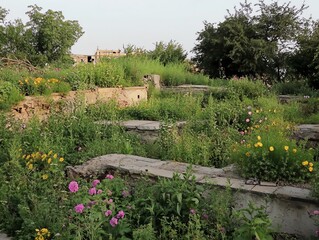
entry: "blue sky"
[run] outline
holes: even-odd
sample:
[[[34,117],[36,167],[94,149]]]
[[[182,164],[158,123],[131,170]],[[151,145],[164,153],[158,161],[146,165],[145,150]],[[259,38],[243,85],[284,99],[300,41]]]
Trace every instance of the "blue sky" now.
[[[197,32],[203,29],[203,20],[215,23],[223,21],[228,9],[232,10],[234,6],[239,6],[239,3],[245,1],[233,0],[224,0],[220,1],[214,0],[0,0],[0,6],[10,10],[8,18],[9,21],[20,17],[25,23],[28,19],[25,13],[28,9],[27,6],[35,4],[43,8],[44,11],[51,9],[57,11],[62,11],[66,19],[73,20],[78,20],[85,33],[73,47],[71,52],[79,54],[93,54],[97,48],[102,49],[123,49],[123,45],[133,44],[138,47],[142,47],[149,50],[154,48],[154,44],[159,41],[167,42],[170,40],[175,40],[183,45],[184,49],[188,52],[194,47],[196,42]],[[305,2],[309,7],[304,14],[307,17],[311,15],[315,19],[319,19],[319,0],[306,0]],[[291,0],[291,4],[298,7],[302,5],[303,0]],[[257,3],[257,0],[251,0],[252,3]],[[280,4],[288,1],[283,1],[279,0]],[[266,0],[267,3],[272,0]]]

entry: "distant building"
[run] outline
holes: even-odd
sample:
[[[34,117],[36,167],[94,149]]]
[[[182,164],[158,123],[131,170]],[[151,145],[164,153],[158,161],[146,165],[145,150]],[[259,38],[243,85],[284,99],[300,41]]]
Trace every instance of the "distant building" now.
[[[97,49],[94,55],[87,55],[75,54],[71,54],[71,56],[76,64],[83,63],[94,63],[99,62],[102,58],[106,57],[109,58],[125,56],[126,54],[121,52],[121,50],[120,49],[116,50],[103,50]]]

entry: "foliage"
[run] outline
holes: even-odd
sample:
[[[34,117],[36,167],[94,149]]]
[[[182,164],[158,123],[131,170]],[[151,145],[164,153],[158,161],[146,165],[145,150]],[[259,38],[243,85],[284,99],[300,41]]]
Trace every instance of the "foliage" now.
[[[0,80],[0,109],[6,109],[10,107],[11,105],[15,104],[23,99],[24,98],[20,95],[19,90],[17,87],[10,82]]]
[[[3,57],[12,57],[22,59],[28,59],[32,64],[44,66],[45,64],[55,62],[64,62],[73,63],[69,55],[71,48],[74,44],[83,34],[82,29],[78,22],[76,21],[65,20],[62,12],[49,10],[45,13],[40,12],[42,9],[36,5],[32,5],[27,13],[29,20],[25,25],[19,18],[13,22],[5,22],[6,12],[2,9],[2,16],[1,36],[0,40],[1,42],[0,55]]]
[[[153,59],[157,59],[165,66],[170,63],[178,63],[183,62],[186,58],[187,55],[183,49],[181,44],[178,43],[172,40],[167,43],[162,42],[156,42],[154,50],[148,52],[148,55]]]
[[[204,22],[204,29],[199,32],[196,45],[193,50],[195,54],[194,60],[199,67],[212,77],[227,78],[234,76],[246,76],[259,77],[279,81],[283,79],[288,68],[288,63],[289,53],[294,51],[293,45],[297,42],[297,37],[303,34],[303,28],[307,27],[307,21],[300,16],[307,7],[303,4],[298,8],[287,3],[281,5],[277,2],[273,2],[267,5],[264,0],[260,0],[253,10],[253,4],[246,2],[241,4],[239,9],[235,8],[235,13],[229,13],[226,17],[224,21],[216,25],[208,22]]]
[[[234,214],[238,219],[239,225],[235,229],[233,236],[234,236],[233,240],[249,239],[253,238],[259,240],[272,240],[271,231],[270,226],[271,228],[271,222],[265,210],[265,206],[256,207],[253,203],[249,202],[247,208],[241,209]]]

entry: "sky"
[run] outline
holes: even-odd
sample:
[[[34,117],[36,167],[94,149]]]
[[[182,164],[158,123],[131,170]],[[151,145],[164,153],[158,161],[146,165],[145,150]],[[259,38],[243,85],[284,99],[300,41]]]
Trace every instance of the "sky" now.
[[[181,44],[188,53],[188,57],[192,55],[191,51],[194,47],[196,43],[197,33],[202,30],[204,26],[203,21],[214,23],[222,22],[227,14],[227,8],[233,13],[234,6],[239,6],[240,0],[0,0],[0,6],[10,10],[7,20],[13,20],[19,18],[24,22],[28,22],[28,18],[25,13],[28,11],[28,6],[36,4],[43,8],[43,12],[49,9],[62,12],[66,20],[77,20],[82,27],[85,33],[71,49],[72,53],[77,54],[94,54],[97,48],[102,49],[122,49],[129,44],[149,50],[154,49],[155,43],[160,41],[167,42],[173,40]],[[311,16],[315,19],[319,19],[319,0],[305,0],[305,2],[309,7],[304,13],[305,18]],[[291,4],[300,7],[304,0],[291,0]],[[247,2],[257,3],[259,0],[251,0]],[[278,0],[279,3],[284,3],[289,1]],[[270,4],[271,0],[264,1]]]

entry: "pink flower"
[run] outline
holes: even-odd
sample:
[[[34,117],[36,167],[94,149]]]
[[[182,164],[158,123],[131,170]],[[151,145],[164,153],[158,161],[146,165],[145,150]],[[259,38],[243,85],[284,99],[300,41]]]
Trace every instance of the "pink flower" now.
[[[112,215],[112,211],[111,210],[107,210],[105,213],[105,217],[106,215],[107,217],[111,215]]]
[[[101,194],[103,192],[100,188],[98,191],[97,189],[97,194]]]
[[[77,192],[79,189],[78,183],[75,181],[71,181],[69,184],[68,189],[69,187],[70,192]]]
[[[194,209],[190,209],[190,214],[195,214],[196,212],[196,210]]]
[[[84,209],[85,208],[83,204],[79,204],[75,206],[74,209],[77,213],[82,213]]]
[[[128,191],[124,190],[123,192],[122,190],[122,195],[124,198],[129,196],[130,194]]]
[[[115,177],[113,175],[109,174],[107,174],[106,177],[108,179],[113,179]]]
[[[108,201],[108,205],[109,204],[113,203],[113,199],[111,197]]]
[[[202,217],[204,220],[208,220],[209,216],[205,213],[203,215],[202,213]]]
[[[90,195],[94,195],[97,194],[97,191],[95,187],[91,188],[90,188],[88,192]]]
[[[252,115],[252,112],[250,111],[249,110],[248,115]]]
[[[114,227],[118,224],[118,219],[114,217],[112,217],[112,219],[110,220],[110,224],[113,228]]]
[[[243,131],[238,132],[242,135],[244,135],[246,133]]]
[[[95,187],[100,183],[100,180],[97,179],[92,182],[92,186]]]
[[[319,215],[319,210],[316,210],[314,211],[313,212],[314,215]]]
[[[117,215],[116,217],[119,219],[122,218],[123,219],[125,215],[124,211],[120,210]]]
[[[250,119],[248,118],[245,120],[248,124],[250,121]]]

